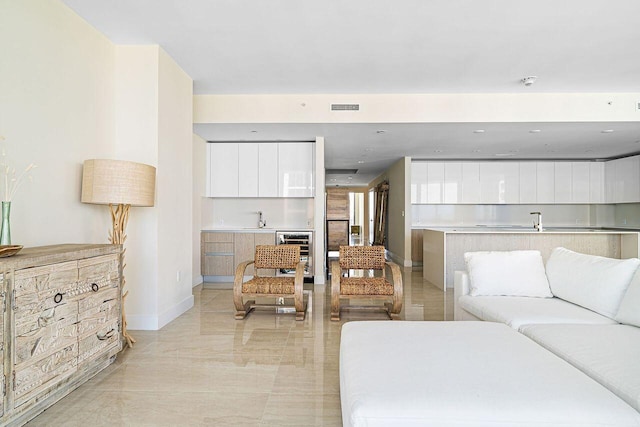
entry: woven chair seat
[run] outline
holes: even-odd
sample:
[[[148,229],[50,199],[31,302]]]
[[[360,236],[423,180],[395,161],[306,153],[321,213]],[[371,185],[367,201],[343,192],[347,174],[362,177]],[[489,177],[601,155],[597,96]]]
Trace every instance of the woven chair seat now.
[[[253,278],[242,284],[242,293],[255,294],[294,294],[295,282],[295,277],[253,277]]]
[[[393,295],[394,291],[393,285],[383,277],[369,277],[365,278],[359,277],[343,277],[340,282],[340,295]]]

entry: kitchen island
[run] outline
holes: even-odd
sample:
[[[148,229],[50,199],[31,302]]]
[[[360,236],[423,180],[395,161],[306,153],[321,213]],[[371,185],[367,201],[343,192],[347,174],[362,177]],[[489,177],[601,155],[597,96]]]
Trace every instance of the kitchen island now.
[[[639,256],[639,232],[585,228],[548,228],[541,232],[522,227],[444,227],[440,228],[423,228],[423,278],[439,288],[453,288],[454,272],[458,270],[465,270],[464,253],[476,251],[539,250],[545,262],[554,248],[561,246],[577,252],[614,258],[630,258]]]

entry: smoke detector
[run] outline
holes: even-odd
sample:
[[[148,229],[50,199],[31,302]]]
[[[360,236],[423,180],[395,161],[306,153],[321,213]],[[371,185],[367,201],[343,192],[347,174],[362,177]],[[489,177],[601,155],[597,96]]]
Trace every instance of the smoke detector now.
[[[532,85],[536,82],[537,78],[537,76],[527,76],[529,77],[522,78],[521,81],[524,85],[528,87]]]

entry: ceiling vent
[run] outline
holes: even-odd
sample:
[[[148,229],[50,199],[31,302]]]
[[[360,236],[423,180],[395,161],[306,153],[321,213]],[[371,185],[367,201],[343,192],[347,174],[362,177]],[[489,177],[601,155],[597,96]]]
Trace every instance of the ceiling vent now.
[[[358,170],[359,169],[326,169],[325,172],[326,174],[335,175],[349,175],[356,174]]]
[[[359,104],[331,104],[331,111],[359,111]]]

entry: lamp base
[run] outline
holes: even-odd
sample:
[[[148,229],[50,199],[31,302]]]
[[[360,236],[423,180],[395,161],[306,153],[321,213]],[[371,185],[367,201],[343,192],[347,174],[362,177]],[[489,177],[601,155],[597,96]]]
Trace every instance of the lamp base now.
[[[110,204],[110,208],[112,221],[112,229],[109,234],[109,241],[113,244],[118,244],[123,245],[126,239],[126,235],[125,231],[129,216],[129,212],[131,205],[127,204],[120,204],[116,205]],[[124,272],[122,272],[121,284],[122,296],[122,334],[127,343],[128,347],[131,348],[136,341],[127,331],[127,325],[125,307],[125,300],[128,294],[128,290],[124,291],[126,280],[124,276]],[[126,249],[123,247],[121,254],[121,261],[122,269],[124,269],[126,265],[124,260]]]

